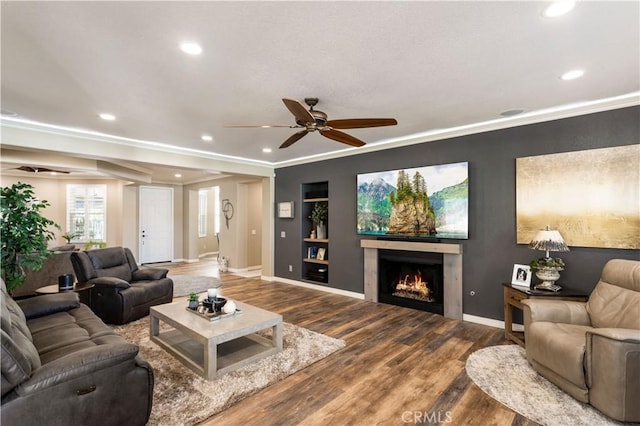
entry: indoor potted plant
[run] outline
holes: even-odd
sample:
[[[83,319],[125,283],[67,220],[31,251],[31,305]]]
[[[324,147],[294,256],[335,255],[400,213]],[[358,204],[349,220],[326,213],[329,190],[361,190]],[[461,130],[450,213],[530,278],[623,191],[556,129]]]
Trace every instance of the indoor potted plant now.
[[[66,232],[60,236],[65,240],[67,244],[70,244],[72,240],[82,235],[82,233],[78,232]]]
[[[0,195],[2,226],[0,231],[1,251],[1,275],[9,292],[24,283],[25,275],[25,267],[38,271],[50,253],[47,246],[49,241],[55,238],[54,232],[49,228],[53,227],[60,229],[59,225],[41,215],[40,210],[50,205],[46,200],[40,200],[35,196],[32,185],[18,182],[10,187],[2,187]]]
[[[312,221],[316,229],[316,237],[319,239],[323,239],[327,238],[326,233],[326,227],[325,222],[328,216],[328,207],[326,203],[316,202],[313,208],[309,217]]]
[[[535,271],[536,277],[543,282],[535,288],[553,289],[556,281],[560,278],[560,271],[564,270],[565,264],[562,259],[558,258],[545,257],[545,258],[536,259],[531,261],[530,264],[531,269]]]
[[[190,309],[195,310],[198,308],[199,302],[199,298],[198,294],[194,292],[190,292],[187,297],[189,310]]]
[[[106,242],[102,241],[98,241],[90,240],[84,244],[84,251],[99,248],[104,248],[107,246]]]
[[[530,267],[533,269],[551,268],[555,268],[559,271],[563,270],[565,266],[564,261],[560,258],[539,258],[541,259],[532,260],[530,263]]]

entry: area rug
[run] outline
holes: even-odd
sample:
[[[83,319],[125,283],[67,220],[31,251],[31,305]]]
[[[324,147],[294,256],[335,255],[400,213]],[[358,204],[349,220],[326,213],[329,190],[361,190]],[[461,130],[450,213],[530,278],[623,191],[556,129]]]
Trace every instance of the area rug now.
[[[542,425],[615,425],[624,424],[612,420],[602,414],[594,408],[576,400],[533,370],[526,359],[524,349],[516,345],[501,345],[488,347],[472,353],[467,360],[466,372],[476,385],[486,393],[498,401],[520,414]]]
[[[155,378],[153,408],[148,424],[173,426],[196,424],[270,385],[275,383],[344,347],[346,342],[284,322],[283,330],[283,351],[233,372],[228,373],[212,381],[205,380],[187,368],[149,339],[149,316],[125,325],[113,327],[115,331],[129,341],[137,344],[140,348],[140,352],[153,368]]]
[[[174,285],[174,289],[173,296],[176,297],[186,296],[191,292],[200,293],[205,291],[209,288],[216,288],[223,284],[221,282],[218,278],[208,276],[186,275],[168,275],[168,278],[172,278]]]

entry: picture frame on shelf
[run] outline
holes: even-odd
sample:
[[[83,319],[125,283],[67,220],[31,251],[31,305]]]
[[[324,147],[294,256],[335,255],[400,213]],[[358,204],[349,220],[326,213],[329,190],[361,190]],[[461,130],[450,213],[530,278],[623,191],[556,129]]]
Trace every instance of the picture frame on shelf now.
[[[319,260],[324,260],[325,256],[325,252],[326,252],[325,248],[321,247],[319,249],[318,247],[317,258]]]
[[[317,256],[318,252],[318,248],[314,246],[310,247],[308,249],[307,257],[310,259],[315,259]]]
[[[518,264],[514,264],[512,276],[511,284],[516,286],[530,288],[532,271],[529,265]]]

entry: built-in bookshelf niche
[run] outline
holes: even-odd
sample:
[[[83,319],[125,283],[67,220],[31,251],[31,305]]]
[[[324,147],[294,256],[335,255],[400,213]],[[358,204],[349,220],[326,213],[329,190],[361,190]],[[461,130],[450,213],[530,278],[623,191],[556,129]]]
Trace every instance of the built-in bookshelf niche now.
[[[328,182],[316,182],[302,184],[302,215],[301,219],[302,225],[302,278],[306,281],[325,284],[328,283],[329,265],[329,226],[328,209],[329,205]],[[325,219],[320,226],[311,219],[314,209],[326,212]]]

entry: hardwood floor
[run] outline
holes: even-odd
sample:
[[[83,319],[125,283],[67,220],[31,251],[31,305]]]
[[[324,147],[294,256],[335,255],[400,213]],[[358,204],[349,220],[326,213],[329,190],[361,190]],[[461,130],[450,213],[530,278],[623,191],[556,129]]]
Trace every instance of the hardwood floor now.
[[[345,348],[246,399],[202,423],[206,426],[222,424],[295,425],[385,425],[403,424],[504,425],[536,425],[483,393],[465,374],[465,363],[468,356],[477,349],[496,344],[508,344],[501,329],[449,319],[422,311],[365,301],[283,283],[262,281],[258,278],[244,278],[228,273],[219,273],[215,261],[204,260],[199,263],[171,265],[169,274],[191,274],[217,276],[223,281],[222,293],[227,297],[245,302],[283,315],[284,321],[346,341]]]

